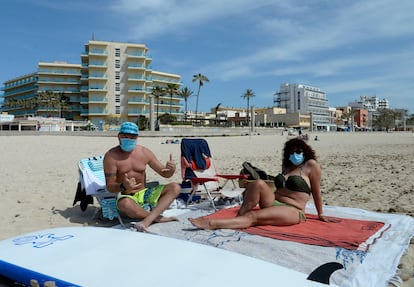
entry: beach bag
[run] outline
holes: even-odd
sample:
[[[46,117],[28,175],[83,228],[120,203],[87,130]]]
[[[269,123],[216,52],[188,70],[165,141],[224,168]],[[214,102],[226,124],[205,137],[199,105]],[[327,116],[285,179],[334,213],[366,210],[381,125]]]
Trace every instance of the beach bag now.
[[[251,163],[246,161],[246,162],[243,163],[242,166],[243,167],[240,173],[241,174],[249,175],[248,176],[247,180],[253,180],[260,179],[267,180],[269,179],[269,175],[263,170],[257,167],[252,165]]]
[[[247,179],[240,179],[239,182],[239,187],[246,188],[247,184],[255,180],[260,179],[265,180],[267,184],[268,184],[270,188],[275,189],[274,184],[274,176],[269,175],[263,170],[253,165],[249,162],[245,161],[242,165],[242,169],[239,174],[249,175]]]

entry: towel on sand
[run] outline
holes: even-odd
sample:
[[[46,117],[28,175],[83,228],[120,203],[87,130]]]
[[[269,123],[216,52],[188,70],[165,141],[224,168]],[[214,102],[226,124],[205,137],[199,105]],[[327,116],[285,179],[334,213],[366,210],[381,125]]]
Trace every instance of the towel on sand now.
[[[361,220],[345,218],[341,218],[335,217],[340,220],[337,223],[320,221],[316,215],[310,214],[306,214],[307,220],[299,224],[290,226],[255,226],[242,230],[247,233],[283,240],[287,240],[306,244],[330,247],[340,247],[351,250],[356,250],[367,251],[371,245],[366,243],[368,239],[384,226],[383,222],[367,220]],[[239,207],[224,209],[218,211],[210,215],[205,218],[227,218],[236,217]],[[379,233],[376,237],[380,237],[383,233]]]

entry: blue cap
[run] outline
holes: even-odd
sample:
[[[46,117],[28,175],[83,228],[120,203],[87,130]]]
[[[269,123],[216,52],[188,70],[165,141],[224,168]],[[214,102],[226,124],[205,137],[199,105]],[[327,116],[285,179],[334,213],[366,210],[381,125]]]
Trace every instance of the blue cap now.
[[[119,132],[120,133],[128,134],[137,135],[139,134],[139,130],[138,127],[135,123],[129,122],[123,122],[121,126]]]

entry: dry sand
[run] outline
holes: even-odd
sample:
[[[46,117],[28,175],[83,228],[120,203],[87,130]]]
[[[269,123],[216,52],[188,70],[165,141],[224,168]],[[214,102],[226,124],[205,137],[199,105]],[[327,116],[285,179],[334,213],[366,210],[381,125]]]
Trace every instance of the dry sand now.
[[[77,161],[82,158],[103,154],[111,147],[118,144],[116,137],[93,137],[50,135],[28,135],[10,136],[0,136],[0,211],[0,240],[9,237],[36,230],[61,226],[88,225],[103,225],[108,224],[92,218],[97,206],[89,206],[85,212],[81,211],[79,205],[72,206],[78,180]],[[414,133],[312,133],[309,142],[315,150],[323,171],[321,188],[324,204],[360,208],[373,211],[414,215],[414,178],[413,174],[414,158]],[[282,150],[287,135],[260,135],[237,137],[207,137],[218,170],[222,173],[239,173],[243,161],[248,161],[272,174],[278,173],[280,169]],[[160,144],[168,138],[139,138],[139,143],[152,149],[162,162],[167,161],[171,152],[178,166],[177,171],[172,180],[181,181],[179,169],[180,144]],[[411,243],[408,254],[401,259],[402,276],[405,281],[403,286],[414,286],[414,249]],[[148,171],[148,180],[159,180],[152,171]],[[320,141],[313,141],[316,134]]]

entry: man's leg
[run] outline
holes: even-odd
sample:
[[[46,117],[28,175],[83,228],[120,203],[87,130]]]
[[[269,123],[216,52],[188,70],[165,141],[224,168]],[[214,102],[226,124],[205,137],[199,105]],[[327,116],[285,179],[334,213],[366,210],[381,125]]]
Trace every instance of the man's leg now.
[[[120,212],[124,214],[128,217],[134,219],[142,219],[148,216],[149,212],[144,209],[139,205],[132,199],[127,197],[123,197],[118,200],[117,205]]]
[[[178,219],[174,217],[165,217],[161,216],[161,213],[166,210],[177,197],[181,191],[181,187],[176,183],[168,183],[164,188],[158,200],[157,204],[153,210],[140,222],[139,226],[136,226],[139,231],[146,231],[146,228],[155,221],[156,222],[163,222],[174,221]]]

